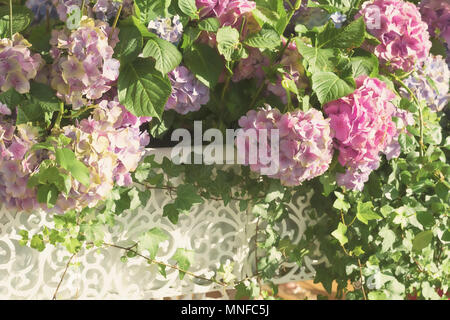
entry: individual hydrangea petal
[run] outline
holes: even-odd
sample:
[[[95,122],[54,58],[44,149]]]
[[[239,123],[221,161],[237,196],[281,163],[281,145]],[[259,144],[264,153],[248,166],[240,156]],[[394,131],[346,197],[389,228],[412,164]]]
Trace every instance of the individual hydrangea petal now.
[[[201,105],[207,104],[210,98],[209,93],[209,88],[196,79],[194,74],[189,71],[185,66],[179,66],[173,70],[168,75],[172,85],[172,92],[165,107],[166,111],[172,109],[181,114],[186,114],[190,112],[198,111],[201,107]]]
[[[239,125],[243,130],[238,135],[238,140],[240,135],[245,136],[249,130],[255,130],[258,136],[262,135],[261,130],[266,129],[268,141],[266,153],[269,157],[272,149],[271,143],[279,143],[279,159],[273,159],[279,163],[277,173],[268,176],[272,178],[279,179],[283,185],[292,186],[299,185],[304,181],[308,180],[321,175],[327,171],[332,160],[333,152],[333,141],[331,135],[331,131],[328,119],[324,119],[322,113],[315,109],[311,109],[306,112],[296,111],[291,113],[281,114],[278,109],[272,109],[269,108],[256,111],[251,110],[239,120]],[[251,170],[262,174],[264,169],[271,166],[260,158],[261,153],[258,153],[257,164],[250,164]],[[250,143],[256,143],[246,139],[246,151],[245,163],[249,164]],[[279,130],[279,141],[271,141],[271,131],[275,129]],[[261,147],[263,142],[259,141],[259,146]]]
[[[418,70],[417,74],[413,74],[407,78],[404,82],[414,93],[419,98],[417,99],[426,101],[427,106],[431,108],[434,111],[442,111],[448,103],[450,99],[449,89],[450,73],[449,67],[441,56],[436,56],[430,55],[425,62],[423,67]],[[400,92],[404,97],[409,98],[409,94],[405,89],[401,88]]]
[[[330,120],[330,125],[333,131],[334,145],[339,152],[338,159],[341,165],[347,168],[347,174],[337,181],[348,187],[352,177],[360,182],[354,182],[354,186],[358,188],[368,179],[368,169],[377,168],[380,160],[380,153],[384,151],[398,133],[395,124],[392,119],[397,109],[390,101],[395,98],[395,94],[387,88],[386,84],[378,79],[361,76],[356,79],[357,89],[350,95],[329,103],[323,107]]]
[[[0,83],[1,91],[7,91],[11,88],[13,88],[20,93],[25,93],[29,92],[30,86],[29,81],[35,78],[39,70],[43,65],[43,60],[39,54],[30,55],[32,54],[28,48],[32,45],[20,35],[16,33],[11,40],[5,38],[0,40]]]
[[[118,30],[114,29],[114,34],[111,35],[111,27],[107,24],[103,22],[94,20],[84,17],[79,28],[73,31],[65,29],[60,31],[53,30],[50,42],[55,50],[51,51],[54,61],[51,68],[50,77],[50,84],[57,92],[57,96],[62,99],[68,104],[72,104],[73,109],[77,109],[89,102],[89,100],[98,99],[106,92],[111,89],[111,85],[118,77],[120,64],[118,60],[111,58],[114,52],[113,49],[118,40]]]
[[[421,66],[429,54],[431,47],[427,24],[423,22],[418,8],[412,3],[401,0],[376,0],[374,1],[366,1],[363,5],[359,13],[355,18],[363,15],[369,32],[378,39],[381,43],[373,48],[375,55],[392,70],[400,69],[408,73],[418,66]]]

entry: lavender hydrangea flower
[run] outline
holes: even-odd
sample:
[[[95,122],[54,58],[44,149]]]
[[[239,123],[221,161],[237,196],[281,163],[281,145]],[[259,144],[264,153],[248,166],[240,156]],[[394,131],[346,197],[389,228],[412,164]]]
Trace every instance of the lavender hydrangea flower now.
[[[308,180],[321,175],[327,171],[332,160],[333,152],[333,145],[329,120],[324,118],[322,113],[315,109],[311,109],[306,112],[296,111],[291,113],[281,114],[278,109],[267,108],[256,111],[251,110],[239,120],[239,125],[244,129],[239,134],[237,140],[238,142],[240,134],[245,139],[247,130],[256,130],[258,136],[260,136],[260,130],[264,129],[268,131],[267,154],[269,157],[272,148],[271,143],[279,143],[279,149],[280,153],[279,158],[277,172],[269,177],[280,180],[283,185],[290,186],[300,185],[304,181]],[[258,158],[256,164],[250,164],[250,169],[255,172],[262,174],[264,169],[271,166]],[[251,141],[245,140],[246,156],[244,159],[246,164],[249,164],[249,154]],[[271,129],[279,130],[279,141],[271,141]]]
[[[343,24],[347,19],[347,17],[345,14],[338,12],[334,12],[330,17],[330,18],[334,24],[336,28],[341,28]]]
[[[113,49],[118,41],[118,32],[117,27],[111,36],[111,27],[104,22],[83,17],[79,28],[71,32],[66,29],[60,31],[53,30],[50,43],[53,47],[51,50],[51,54],[54,59],[51,71],[51,85],[57,92],[57,96],[77,109],[86,104],[90,100],[94,100],[98,99],[111,88],[111,84],[118,78],[120,64],[118,60],[112,58],[114,52]]]
[[[18,92],[23,94],[29,92],[30,88],[29,80],[33,79],[43,64],[43,60],[39,54],[32,54],[28,48],[32,45],[19,34],[15,33],[12,40],[4,38],[0,40],[0,87],[1,91],[7,91],[11,88],[13,88]]]
[[[42,20],[47,18],[47,17],[56,19],[58,16],[56,8],[54,5],[52,0],[27,0],[25,4],[34,14],[34,22],[38,23]]]
[[[178,15],[175,15],[172,19],[168,18],[158,18],[149,22],[148,27],[149,31],[156,33],[160,38],[168,41],[172,43],[177,44],[180,40],[182,36],[183,32],[183,26]]]
[[[413,74],[404,81],[407,86],[411,89],[420,100],[426,101],[428,107],[429,107],[434,111],[442,111],[445,107],[450,99],[449,89],[450,73],[449,67],[441,56],[436,56],[430,55],[425,62],[423,67],[417,71],[417,74]],[[409,98],[409,94],[402,88],[400,91],[403,96]]]
[[[207,104],[210,98],[209,93],[209,88],[204,85],[198,80],[195,77],[185,66],[179,66],[168,74],[172,86],[172,92],[165,107],[166,111],[172,109],[181,114],[186,114],[189,112],[198,111],[201,107],[201,105]]]
[[[89,2],[86,1],[85,6],[87,13],[88,17],[95,18],[100,20],[105,21],[109,20],[115,17],[117,13],[121,3],[115,0],[97,0],[93,7],[89,6]],[[60,20],[66,22],[70,6],[76,6],[81,7],[83,0],[53,0],[53,3],[57,10],[58,15]],[[133,4],[133,0],[122,0],[122,7],[121,16],[126,17],[132,14]]]

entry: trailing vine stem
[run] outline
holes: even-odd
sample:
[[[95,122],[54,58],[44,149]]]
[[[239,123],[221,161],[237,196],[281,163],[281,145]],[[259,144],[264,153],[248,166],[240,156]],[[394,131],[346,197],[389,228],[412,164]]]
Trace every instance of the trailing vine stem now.
[[[408,93],[416,105],[418,109],[419,118],[419,122],[420,138],[419,142],[420,148],[420,156],[423,157],[424,155],[424,142],[423,133],[424,125],[422,109],[419,101],[417,97],[412,91],[399,77],[394,74],[390,76],[392,76],[394,80],[398,82]]]
[[[68,269],[73,259],[77,254],[79,252],[75,253],[69,258],[69,259],[67,263],[63,273],[58,284],[56,289],[53,295],[52,300],[56,300],[56,297],[60,287],[64,279]]]
[[[364,279],[362,271],[362,265],[360,260],[358,257],[357,261],[358,259],[358,264],[360,273],[361,281],[361,289],[363,294],[364,300],[367,300],[366,291],[365,293],[364,284]]]

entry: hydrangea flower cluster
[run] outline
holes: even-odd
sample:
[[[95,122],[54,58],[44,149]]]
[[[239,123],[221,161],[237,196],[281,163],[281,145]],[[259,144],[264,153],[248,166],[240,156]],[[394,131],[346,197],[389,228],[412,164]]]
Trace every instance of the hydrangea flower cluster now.
[[[168,18],[157,18],[149,22],[148,27],[149,31],[156,33],[160,38],[168,41],[175,44],[180,41],[183,33],[183,26],[178,15],[175,15],[172,19]]]
[[[428,107],[429,107],[434,111],[442,111],[446,106],[450,98],[449,90],[450,72],[449,67],[441,56],[436,56],[430,55],[427,59],[422,68],[418,70],[417,75],[411,75],[403,82],[412,90],[419,100],[425,100]],[[409,98],[409,94],[402,87],[400,91],[403,96]]]
[[[12,40],[6,38],[0,40],[0,87],[1,91],[7,91],[11,88],[13,88],[18,92],[23,94],[29,92],[30,88],[30,84],[29,81],[34,78],[43,64],[43,60],[39,54],[31,54],[29,48],[31,44],[19,34],[17,33],[13,35]]]
[[[392,141],[397,132],[396,126],[392,120],[396,108],[390,101],[395,98],[395,94],[387,88],[386,84],[377,79],[361,76],[356,79],[357,89],[350,95],[329,103],[324,108],[325,112],[331,120],[330,124],[332,129],[335,142],[335,148],[340,151],[338,159],[341,165],[349,169],[345,175],[337,175],[338,184],[343,185],[350,189],[362,190],[364,183],[368,179],[370,172],[378,167],[380,159],[380,154]]]
[[[420,66],[428,56],[431,46],[427,24],[423,22],[418,8],[412,3],[401,0],[376,0],[365,2],[359,14],[364,17],[369,32],[378,39],[381,43],[373,49],[375,55],[392,70],[402,69],[405,72],[411,72],[416,66]]]
[[[306,112],[296,111],[291,113],[281,114],[279,110],[267,108],[256,111],[251,110],[239,120],[239,125],[244,129],[238,135],[245,135],[248,130],[256,130],[258,138],[260,135],[261,130],[267,130],[267,137],[269,140],[267,144],[267,155],[270,156],[271,148],[271,130],[278,129],[280,141],[272,143],[279,143],[279,148],[280,154],[277,174],[269,175],[272,178],[279,179],[283,185],[290,186],[300,185],[304,181],[308,180],[321,175],[326,172],[332,160],[333,152],[333,141],[331,135],[331,131],[328,119],[324,119],[322,113],[315,109],[311,109]],[[270,166],[270,164],[264,164],[258,159],[257,164],[250,164],[251,170],[260,173],[262,169]],[[247,140],[246,145],[247,165],[249,162],[249,151],[251,142]]]
[[[172,92],[165,107],[165,110],[172,110],[172,109],[181,114],[186,114],[189,112],[198,111],[201,107],[201,105],[207,104],[210,98],[209,92],[209,88],[196,79],[195,75],[189,71],[185,66],[179,66],[169,73],[168,76],[172,86]]]
[[[111,83],[118,79],[120,65],[119,61],[113,58],[113,49],[118,40],[118,30],[114,29],[114,34],[110,35],[111,29],[108,24],[100,21],[95,21],[89,18],[83,17],[79,28],[71,32],[66,29],[59,31],[53,30],[50,44],[52,45],[51,54],[54,60],[51,70],[51,85],[57,92],[58,97],[64,100],[68,104],[72,104],[73,108],[77,109],[87,104],[88,100],[93,100],[101,98],[102,94],[111,89]]]
[[[11,114],[10,108],[0,102],[0,203],[5,205],[8,210],[29,211],[40,207],[36,199],[36,191],[27,187],[28,179],[39,164],[39,152],[32,152],[28,153],[33,145],[37,143],[38,135],[38,130],[27,125],[23,124],[15,126],[13,119],[7,119]]]
[[[116,183],[120,186],[128,186],[132,184],[131,172],[135,171],[145,152],[145,148],[149,142],[149,136],[147,132],[141,132],[139,126],[143,123],[148,122],[152,118],[138,118],[129,113],[117,100],[110,101],[104,100],[98,104],[91,117],[84,119],[76,126],[68,126],[61,128],[62,133],[72,139],[71,147],[77,157],[89,168],[91,180],[88,188],[75,180],[72,181],[72,189],[67,197],[60,195],[55,206],[55,210],[61,212],[72,209],[81,209],[85,207],[94,207],[101,201],[106,199]]]
[[[240,25],[242,18],[242,16],[249,12],[253,11],[256,7],[256,2],[247,0],[196,0],[197,9],[201,9],[200,14],[201,17],[209,17],[213,16],[218,18],[222,26],[232,26],[234,27]]]
[[[85,8],[89,17],[94,17],[99,20],[106,21],[115,17],[117,13],[120,6],[120,2],[113,0],[97,0],[94,6],[92,7],[85,5]],[[69,12],[70,7],[75,6],[81,7],[83,0],[53,0],[53,3],[56,8],[58,15],[60,20],[64,22],[67,20],[67,16]],[[121,15],[126,16],[130,15],[132,12],[133,4],[133,0],[123,0],[122,4],[123,6],[121,13]]]
[[[34,15],[34,20],[37,24],[38,23],[42,20],[47,18],[47,14],[49,18],[57,18],[58,16],[56,8],[53,3],[53,0],[27,0],[25,4],[29,9],[33,11]]]
[[[248,57],[244,59],[240,60],[235,69],[233,74],[232,81],[237,82],[241,81],[245,79],[249,79],[256,78],[259,82],[263,80],[265,76],[265,73],[262,66],[269,66],[270,62],[269,58],[263,55],[258,48],[248,48]]]
[[[422,0],[420,4],[420,11],[423,19],[429,26],[428,30],[431,36],[438,37],[442,39],[447,48],[447,62],[450,66],[450,3],[446,0]]]
[[[278,80],[274,83],[268,83],[267,90],[272,93],[281,98],[282,102],[286,104],[287,102],[287,96],[286,89],[282,85],[283,77],[290,80],[294,81],[298,89],[303,89],[307,87],[309,82],[305,75],[305,71],[302,62],[302,58],[298,51],[295,43],[291,42],[286,49],[281,59],[280,64],[286,72],[282,75],[284,76],[278,75]]]

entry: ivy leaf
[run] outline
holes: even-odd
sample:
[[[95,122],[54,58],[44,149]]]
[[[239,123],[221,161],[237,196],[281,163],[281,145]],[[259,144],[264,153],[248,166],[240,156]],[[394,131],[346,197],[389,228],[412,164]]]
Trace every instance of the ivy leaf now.
[[[55,150],[55,154],[57,163],[63,168],[67,170],[71,173],[74,178],[87,187],[90,183],[90,173],[88,168],[80,161],[76,157],[75,153],[71,150],[67,148],[61,148]]]
[[[194,0],[179,0],[178,3],[178,5],[181,11],[186,15],[195,20],[195,19],[199,19],[199,16],[197,10],[196,1]]]
[[[321,104],[323,105],[331,101],[334,101],[340,98],[348,95],[352,93],[355,89],[352,87],[345,81],[341,79],[335,74],[331,72],[315,72],[312,77],[312,87],[316,94]]]
[[[374,220],[381,219],[383,218],[373,211],[373,206],[372,202],[358,202],[357,207],[357,216],[356,216],[358,220],[367,225],[369,220]]]
[[[284,195],[284,189],[279,182],[275,181],[272,181],[268,190],[265,198],[265,202],[269,203],[277,199],[282,199]]]
[[[159,246],[162,242],[167,240],[169,239],[166,233],[160,229],[158,228],[154,228],[144,233],[139,239],[139,244],[141,248],[148,250],[150,255],[150,259],[154,259],[157,253]]]
[[[250,36],[244,43],[251,47],[267,49],[273,49],[281,44],[281,40],[280,36],[275,29],[268,25],[264,25],[262,29],[257,33]]]
[[[394,232],[388,228],[386,227],[387,228],[382,228],[379,233],[379,236],[383,238],[382,247],[382,252],[387,252],[390,250],[392,250],[392,247],[396,239],[396,236]]]
[[[187,49],[184,53],[184,63],[189,70],[195,74],[198,80],[211,89],[215,87],[222,72],[224,67],[224,62],[223,60],[216,50],[204,44],[193,44],[191,48]]]
[[[174,203],[168,203],[170,204],[166,204],[163,209],[163,216],[168,218],[172,224],[177,224],[178,222],[180,212],[177,207]]]
[[[420,251],[427,247],[431,242],[433,237],[433,234],[431,230],[426,230],[428,231],[423,231],[416,235],[412,243],[413,244],[412,249],[414,251]]]
[[[342,246],[343,246],[348,242],[348,238],[345,235],[347,231],[347,225],[346,227],[343,223],[339,223],[338,228],[330,234],[337,239]]]
[[[156,62],[155,66],[156,70],[160,71],[161,73],[166,74],[174,69],[181,63],[182,57],[181,53],[178,50],[173,44],[163,39],[161,39],[156,36],[149,39],[144,48],[142,52],[142,57],[145,58],[150,57],[154,58]]]
[[[118,92],[120,103],[124,105],[128,110],[136,116],[150,116],[159,118],[160,120],[169,96],[171,93],[171,85],[167,76],[163,76],[159,71],[155,69],[155,63],[147,59],[138,58],[120,73],[118,81]]]
[[[120,61],[121,68],[125,67],[129,63],[133,62],[137,58],[140,53],[142,49],[143,43],[143,37],[139,29],[134,25],[127,25],[121,26],[119,34],[119,41],[116,46],[114,52],[115,55]]]
[[[27,28],[29,24],[33,21],[34,15],[32,11],[28,8],[24,6],[13,5],[12,8],[13,14],[12,25],[12,29],[13,34],[19,33]],[[6,38],[10,36],[10,25],[9,6],[0,6],[0,32],[1,38]]]
[[[181,270],[187,271],[191,265],[194,259],[194,252],[186,249],[178,248],[175,253],[171,259],[176,261]],[[179,276],[181,280],[184,278],[185,273],[181,271],[180,270]]]
[[[43,240],[43,236],[39,234],[40,235],[36,234],[32,237],[30,244],[31,248],[38,250],[40,252],[42,252],[45,248],[45,244]]]
[[[183,210],[187,211],[191,209],[193,205],[203,203],[203,198],[197,194],[197,190],[193,185],[189,184],[185,184],[177,187],[177,196],[176,203],[178,207],[179,208]]]

